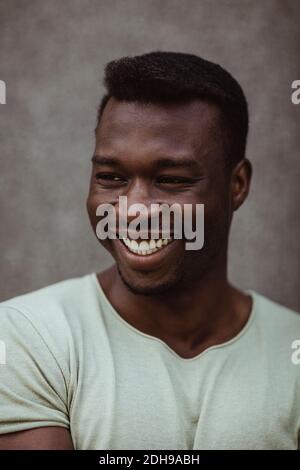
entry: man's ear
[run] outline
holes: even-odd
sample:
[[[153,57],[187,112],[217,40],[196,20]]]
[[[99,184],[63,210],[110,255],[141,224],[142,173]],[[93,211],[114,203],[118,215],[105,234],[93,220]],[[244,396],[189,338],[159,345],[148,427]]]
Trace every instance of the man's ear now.
[[[249,160],[245,158],[238,163],[234,168],[231,174],[231,180],[230,184],[231,190],[231,196],[232,210],[235,211],[241,206],[247,197],[249,191],[252,174],[252,166]]]

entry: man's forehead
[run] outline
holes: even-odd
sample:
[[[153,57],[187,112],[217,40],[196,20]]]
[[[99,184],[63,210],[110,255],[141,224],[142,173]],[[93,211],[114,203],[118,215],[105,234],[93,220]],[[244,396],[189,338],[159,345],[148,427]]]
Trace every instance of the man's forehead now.
[[[185,152],[206,151],[215,146],[217,142],[220,143],[220,139],[215,138],[220,132],[220,110],[216,105],[198,100],[177,104],[147,104],[136,102],[119,101],[111,97],[104,110],[96,135],[97,145],[102,147],[130,145],[134,146],[135,142],[142,141],[143,147],[150,146],[159,149],[164,147],[170,151],[175,150]]]
[[[139,127],[147,125],[153,127],[163,128],[180,126],[186,129],[199,128],[199,126],[205,126],[210,127],[218,123],[220,112],[218,105],[198,99],[180,103],[149,103],[125,101],[120,101],[113,97],[108,100],[104,110],[100,124],[100,128],[105,127],[122,129],[131,126]]]

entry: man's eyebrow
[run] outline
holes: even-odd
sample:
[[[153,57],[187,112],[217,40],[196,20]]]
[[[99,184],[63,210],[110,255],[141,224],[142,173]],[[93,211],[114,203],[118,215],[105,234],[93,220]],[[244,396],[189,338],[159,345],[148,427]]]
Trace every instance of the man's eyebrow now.
[[[198,166],[198,161],[193,158],[183,157],[177,158],[173,158],[163,157],[165,158],[161,158],[156,161],[155,166],[159,168],[171,168],[190,167],[194,167]]]
[[[113,157],[101,155],[93,155],[92,159],[91,157],[91,162],[96,164],[111,165],[115,165],[119,164],[119,160]]]
[[[188,157],[180,157],[176,158],[166,157],[161,157],[153,162],[153,166],[159,169],[170,168],[182,168],[184,167],[191,168],[199,166],[199,164],[196,159]],[[123,164],[120,160],[114,157],[96,154],[92,157],[91,161],[96,164],[103,165],[113,165],[115,166]]]

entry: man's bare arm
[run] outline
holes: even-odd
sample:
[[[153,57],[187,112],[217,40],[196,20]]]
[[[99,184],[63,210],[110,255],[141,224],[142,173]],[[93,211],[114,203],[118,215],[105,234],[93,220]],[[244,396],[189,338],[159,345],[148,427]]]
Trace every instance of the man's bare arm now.
[[[61,427],[42,427],[33,429],[0,435],[0,450],[74,450],[71,435],[68,429]]]

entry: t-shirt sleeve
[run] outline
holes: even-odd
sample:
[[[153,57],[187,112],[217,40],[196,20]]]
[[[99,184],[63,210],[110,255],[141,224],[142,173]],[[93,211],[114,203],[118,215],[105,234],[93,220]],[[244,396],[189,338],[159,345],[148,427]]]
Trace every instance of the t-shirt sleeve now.
[[[31,319],[19,310],[9,306],[0,306],[0,434],[8,433],[47,426],[59,426],[69,428],[69,420],[67,406],[67,385],[63,373],[55,356],[50,350]]]

